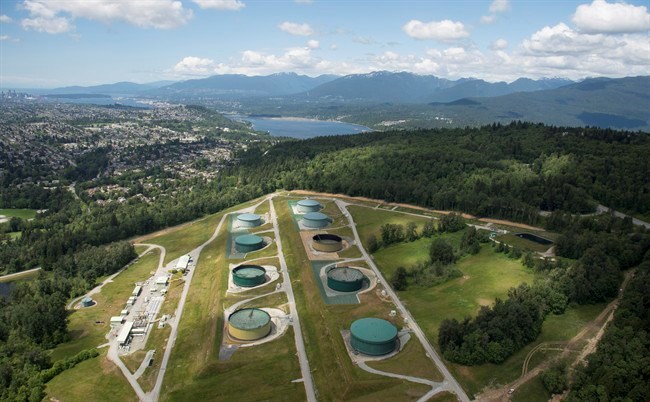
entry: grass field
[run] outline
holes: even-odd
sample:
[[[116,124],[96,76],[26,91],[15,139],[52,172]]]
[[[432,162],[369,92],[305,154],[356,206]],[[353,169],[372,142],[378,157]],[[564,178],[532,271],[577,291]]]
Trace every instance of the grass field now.
[[[115,364],[106,359],[106,349],[102,349],[99,356],[80,363],[74,367],[65,371],[52,379],[46,386],[47,400],[64,402],[69,401],[102,402],[125,401],[138,401],[137,397],[125,378]]]
[[[228,264],[237,262],[225,258],[227,225],[224,225],[217,239],[203,250],[198,262],[179,329],[177,342],[171,356],[163,385],[162,399],[173,401],[202,400],[305,400],[304,384],[290,382],[301,377],[291,328],[285,335],[274,341],[254,347],[241,348],[227,361],[218,360],[224,322],[223,309],[225,290],[227,286]]]
[[[36,210],[30,209],[0,209],[0,215],[8,217],[15,217],[23,219],[31,219],[35,218],[37,214]]]
[[[551,394],[546,390],[539,376],[537,376],[516,389],[516,391],[511,395],[511,400],[515,402],[547,402],[551,398]]]
[[[154,249],[142,257],[117,276],[112,282],[105,285],[100,292],[91,297],[97,302],[96,306],[71,311],[69,318],[68,329],[71,337],[70,341],[59,345],[52,351],[51,356],[53,361],[72,356],[83,350],[95,347],[106,342],[105,336],[108,332],[110,327],[109,322],[111,316],[119,315],[132,291],[135,282],[146,279],[157,267],[160,256],[159,250]],[[104,321],[100,324],[96,324],[95,321]]]
[[[284,252],[291,275],[294,292],[303,330],[303,335],[312,372],[319,400],[407,400],[416,399],[429,389],[408,382],[370,374],[353,365],[347,353],[340,331],[348,328],[355,319],[362,317],[381,317],[389,319],[388,312],[396,307],[391,303],[382,301],[372,292],[360,295],[361,304],[350,305],[325,305],[319,292],[297,229],[293,222],[286,198],[278,197],[273,201],[279,218],[280,230]],[[416,367],[427,367],[427,358],[416,351],[410,360],[406,359],[395,361],[394,366],[400,372],[411,374]],[[403,323],[398,319],[392,319],[399,328]]]
[[[353,216],[356,224],[360,239],[365,242],[372,233],[380,239],[380,229],[383,224],[387,223],[396,224],[400,224],[405,227],[410,222],[416,222],[418,225],[418,231],[420,231],[424,223],[429,220],[428,218],[413,216],[401,213],[352,205],[347,208]]]

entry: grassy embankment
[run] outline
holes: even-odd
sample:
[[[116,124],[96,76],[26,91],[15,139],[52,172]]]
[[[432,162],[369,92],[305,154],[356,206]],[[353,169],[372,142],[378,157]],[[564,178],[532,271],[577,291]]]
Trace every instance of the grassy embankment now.
[[[0,209],[0,215],[11,218],[11,217],[15,217],[23,219],[32,219],[36,217],[37,211],[33,209]]]
[[[374,291],[360,296],[361,303],[352,305],[325,305],[320,294],[297,228],[292,218],[288,204],[288,198],[278,197],[274,202],[279,221],[284,253],[290,272],[297,306],[303,330],[303,335],[312,372],[319,399],[328,400],[375,400],[382,399],[411,400],[416,399],[428,391],[428,387],[408,382],[370,374],[353,365],[347,353],[340,331],[348,328],[354,320],[363,317],[379,317],[388,318],[388,312],[396,307],[391,303],[382,301]],[[406,353],[398,355],[385,362],[379,363],[377,368],[389,368],[399,373],[415,375],[424,374],[429,378],[436,379],[440,378],[433,364],[424,355],[424,350],[412,339],[407,346]],[[335,222],[342,218],[341,211],[329,210]],[[401,328],[400,318],[394,318],[395,323]]]
[[[198,263],[179,329],[178,340],[172,353],[163,385],[161,400],[181,401],[195,400],[305,400],[303,383],[291,381],[300,378],[300,369],[296,354],[293,334],[290,328],[284,336],[265,344],[238,349],[229,360],[220,361],[218,357],[222,339],[224,322],[223,310],[227,285],[229,263],[239,263],[243,260],[226,260],[227,228],[225,222],[218,237],[204,249]],[[258,253],[249,253],[247,259],[256,258]]]

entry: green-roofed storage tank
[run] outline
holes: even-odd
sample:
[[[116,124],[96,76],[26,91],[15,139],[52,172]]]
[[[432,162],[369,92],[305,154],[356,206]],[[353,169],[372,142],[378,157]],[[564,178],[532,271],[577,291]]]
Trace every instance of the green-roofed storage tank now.
[[[324,228],[330,224],[331,220],[328,216],[322,213],[318,212],[311,212],[304,215],[301,221],[304,226],[311,228]]]
[[[263,267],[258,265],[254,265],[242,264],[233,269],[232,273],[233,275],[233,281],[235,285],[242,287],[254,287],[263,284],[266,280],[266,271]]]
[[[238,236],[235,240],[235,247],[237,251],[244,253],[255,251],[260,249],[264,247],[264,242],[261,236],[254,235],[244,235]]]
[[[375,318],[363,318],[353,322],[350,329],[351,333],[351,345],[354,349],[363,354],[375,356],[384,355],[393,352],[397,345],[397,336],[398,332],[396,327],[386,320]]]
[[[93,299],[89,297],[84,297],[81,303],[82,307],[89,307],[94,305],[94,303]]]
[[[342,292],[353,292],[362,289],[364,276],[360,270],[348,267],[337,267],[328,271],[327,276],[327,284],[331,289]]]
[[[302,213],[317,212],[323,207],[318,201],[311,199],[306,199],[304,200],[298,201],[297,206],[298,212]]]
[[[260,226],[262,222],[261,221],[261,216],[256,214],[250,213],[244,213],[237,216],[237,222],[239,227],[253,227]]]
[[[228,321],[228,333],[234,338],[244,341],[253,341],[267,336],[271,330],[271,317],[266,311],[256,308],[244,308],[236,311],[229,316]]]
[[[317,234],[312,237],[312,246],[314,250],[322,252],[335,252],[340,251],[343,247],[342,239],[339,235],[323,233],[321,234]]]

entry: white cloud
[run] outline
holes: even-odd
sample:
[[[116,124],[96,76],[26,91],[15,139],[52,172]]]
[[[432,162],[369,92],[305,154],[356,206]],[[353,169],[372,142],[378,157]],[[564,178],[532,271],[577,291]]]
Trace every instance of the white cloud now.
[[[311,0],[294,0],[294,3],[301,4],[311,4],[314,2]]]
[[[172,68],[173,72],[177,73],[181,75],[207,75],[214,71],[216,64],[213,60],[206,58],[202,58],[191,56],[189,56],[184,58],[179,62]]]
[[[12,18],[6,15],[0,15],[0,23],[9,23],[13,22]]]
[[[469,33],[461,22],[455,22],[450,20],[434,21],[428,22],[428,23],[417,20],[411,20],[405,24],[402,28],[407,35],[416,39],[434,39],[442,41],[447,41],[461,39],[469,36]]]
[[[502,39],[498,39],[491,44],[490,48],[493,50],[502,50],[508,47],[508,42],[504,39],[500,38]]]
[[[70,1],[48,0],[25,0],[21,6],[30,13],[30,17],[22,20],[21,24],[24,28],[53,34],[66,32],[75,29],[72,20],[76,18],[83,18],[108,24],[117,21],[122,21],[141,28],[171,29],[184,24],[192,17],[192,10],[184,8],[180,1],[172,0],[140,1],[118,0],[102,0]]]
[[[509,0],[493,0],[489,7],[489,12],[491,13],[495,13],[504,12],[510,10],[510,7]]]
[[[646,6],[636,6],[624,3],[608,3],[604,0],[595,0],[590,4],[585,4],[578,6],[572,20],[576,26],[581,32],[588,33],[623,33],[642,32],[650,29],[650,15]]]
[[[245,4],[239,0],[191,0],[195,3],[202,9],[208,9],[231,10],[239,10],[245,6]]]
[[[74,26],[71,23],[67,18],[57,17],[38,17],[34,18],[26,18],[21,21],[21,26],[25,29],[31,29],[39,32],[43,32],[51,34],[58,34],[67,32],[73,29]]]
[[[279,29],[292,35],[301,36],[309,36],[314,34],[315,32],[309,24],[305,23],[301,24],[286,21],[278,25]]]
[[[6,41],[10,39],[11,38],[7,35],[0,35],[0,41]]]
[[[309,40],[307,43],[308,48],[313,49],[318,49],[320,46],[320,42],[316,40]]]
[[[496,21],[496,16],[494,15],[485,15],[487,16],[483,16],[480,18],[480,22],[484,24],[490,24]]]
[[[370,45],[375,44],[377,43],[375,39],[371,37],[359,36],[354,36],[352,39],[353,42],[358,43],[364,45]]]

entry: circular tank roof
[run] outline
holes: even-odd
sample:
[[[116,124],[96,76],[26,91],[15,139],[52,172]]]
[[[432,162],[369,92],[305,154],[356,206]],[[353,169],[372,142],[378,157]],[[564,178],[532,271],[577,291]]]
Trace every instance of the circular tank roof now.
[[[340,236],[333,234],[321,233],[323,234],[317,234],[312,237],[312,240],[323,243],[338,243],[342,242],[342,238]]]
[[[299,206],[310,207],[320,207],[321,205],[318,201],[311,199],[305,199],[297,202]]]
[[[260,215],[255,214],[251,213],[243,213],[245,214],[240,214],[237,218],[238,220],[250,222],[251,221],[257,221],[261,219]]]
[[[241,265],[233,269],[233,274],[241,278],[257,278],[265,275],[266,271],[263,267],[256,265]]]
[[[228,320],[231,325],[239,329],[248,330],[256,329],[267,325],[271,320],[270,316],[267,312],[257,308],[247,308],[238,310],[231,314]]]
[[[346,267],[335,268],[330,270],[327,275],[331,278],[343,282],[355,282],[363,279],[364,276],[360,270],[354,268]]]
[[[93,298],[88,297],[84,297],[86,298],[83,298],[82,302],[86,303],[94,301],[91,299]]]
[[[259,236],[255,235],[241,235],[243,236],[238,236],[235,240],[236,244],[250,246],[258,245],[262,243],[263,243],[263,239]]]
[[[305,214],[303,217],[303,219],[315,221],[329,221],[329,217],[326,215],[322,213],[318,212],[312,212]]]
[[[396,327],[386,320],[375,318],[363,318],[355,321],[351,326],[351,331],[354,336],[368,343],[372,343],[381,344],[393,341],[396,337],[398,332]]]

